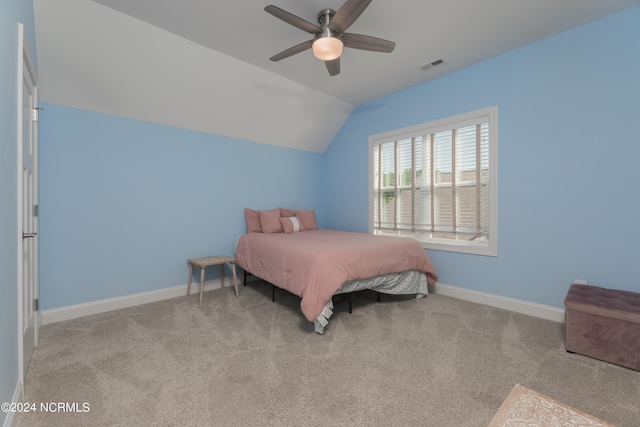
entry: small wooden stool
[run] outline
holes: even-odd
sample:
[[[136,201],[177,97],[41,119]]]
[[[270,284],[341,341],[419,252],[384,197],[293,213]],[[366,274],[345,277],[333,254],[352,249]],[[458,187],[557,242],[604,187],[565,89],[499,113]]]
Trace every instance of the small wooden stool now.
[[[224,287],[224,264],[227,263],[231,264],[234,279],[235,291],[237,297],[238,295],[238,289],[236,271],[236,259],[223,255],[214,256],[192,259],[188,259],[189,271],[187,293],[187,297],[190,293],[193,271],[193,267],[196,266],[200,268],[201,275],[200,280],[200,306],[202,303],[204,282],[205,272],[207,267],[215,265],[220,265],[221,271],[221,287]]]

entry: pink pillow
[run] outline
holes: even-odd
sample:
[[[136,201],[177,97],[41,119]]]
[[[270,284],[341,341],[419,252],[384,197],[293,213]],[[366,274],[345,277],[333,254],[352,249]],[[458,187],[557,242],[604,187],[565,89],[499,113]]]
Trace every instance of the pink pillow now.
[[[245,213],[246,225],[247,233],[261,233],[262,231],[259,216],[259,212],[251,209],[245,208]]]
[[[289,234],[300,231],[305,231],[305,229],[298,217],[294,216],[292,217],[280,217],[280,222],[285,233]]]
[[[304,227],[306,231],[318,229],[314,209],[308,210],[295,210],[295,214],[299,219]]]
[[[295,211],[290,209],[280,208],[281,210],[281,217],[294,217],[295,215]]]
[[[282,233],[283,231],[282,227],[280,223],[280,207],[275,209],[266,211],[258,211],[259,215],[260,223],[263,233]]]

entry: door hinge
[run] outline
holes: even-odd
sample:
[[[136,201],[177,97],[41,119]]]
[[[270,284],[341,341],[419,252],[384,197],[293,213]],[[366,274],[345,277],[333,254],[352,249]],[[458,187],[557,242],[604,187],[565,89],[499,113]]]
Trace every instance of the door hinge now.
[[[39,215],[39,206],[40,205],[37,204],[33,205],[33,215],[34,217],[38,217]]]
[[[34,311],[38,311],[39,309],[39,299],[37,298],[33,300],[33,309]]]
[[[39,111],[45,109],[43,108],[34,107],[33,109],[32,107],[32,121],[38,122],[39,118]]]

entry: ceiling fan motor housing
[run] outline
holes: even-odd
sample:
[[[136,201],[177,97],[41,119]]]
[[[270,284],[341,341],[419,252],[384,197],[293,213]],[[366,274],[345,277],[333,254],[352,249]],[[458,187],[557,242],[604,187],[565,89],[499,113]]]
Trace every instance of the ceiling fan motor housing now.
[[[330,20],[336,13],[331,9],[326,9],[319,12],[318,19],[321,31],[315,34],[313,40],[313,51],[315,56],[323,60],[332,60],[338,58],[342,53],[343,43],[341,34],[329,27]],[[322,43],[315,44],[318,40],[323,40]]]
[[[318,13],[318,21],[322,30],[322,32],[315,34],[314,41],[320,38],[329,37],[333,37],[342,40],[341,34],[334,30],[329,27],[330,19],[335,15],[335,11],[331,9],[324,9]]]

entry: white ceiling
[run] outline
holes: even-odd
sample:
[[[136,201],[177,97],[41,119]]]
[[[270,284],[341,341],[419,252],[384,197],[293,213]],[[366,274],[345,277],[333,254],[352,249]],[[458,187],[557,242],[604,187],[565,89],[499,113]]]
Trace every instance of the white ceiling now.
[[[324,64],[307,51],[278,62],[269,61],[270,57],[292,46],[310,39],[311,35],[265,13],[264,6],[273,4],[313,23],[319,11],[326,8],[339,9],[345,0],[209,0],[34,0],[41,101],[280,146],[322,153],[326,149],[355,106],[460,69],[533,42],[639,4],[640,0],[374,0],[347,32],[371,35],[396,42],[396,49],[391,54],[345,49],[341,60],[341,74],[330,78]],[[445,64],[423,71],[418,67],[442,58]]]

